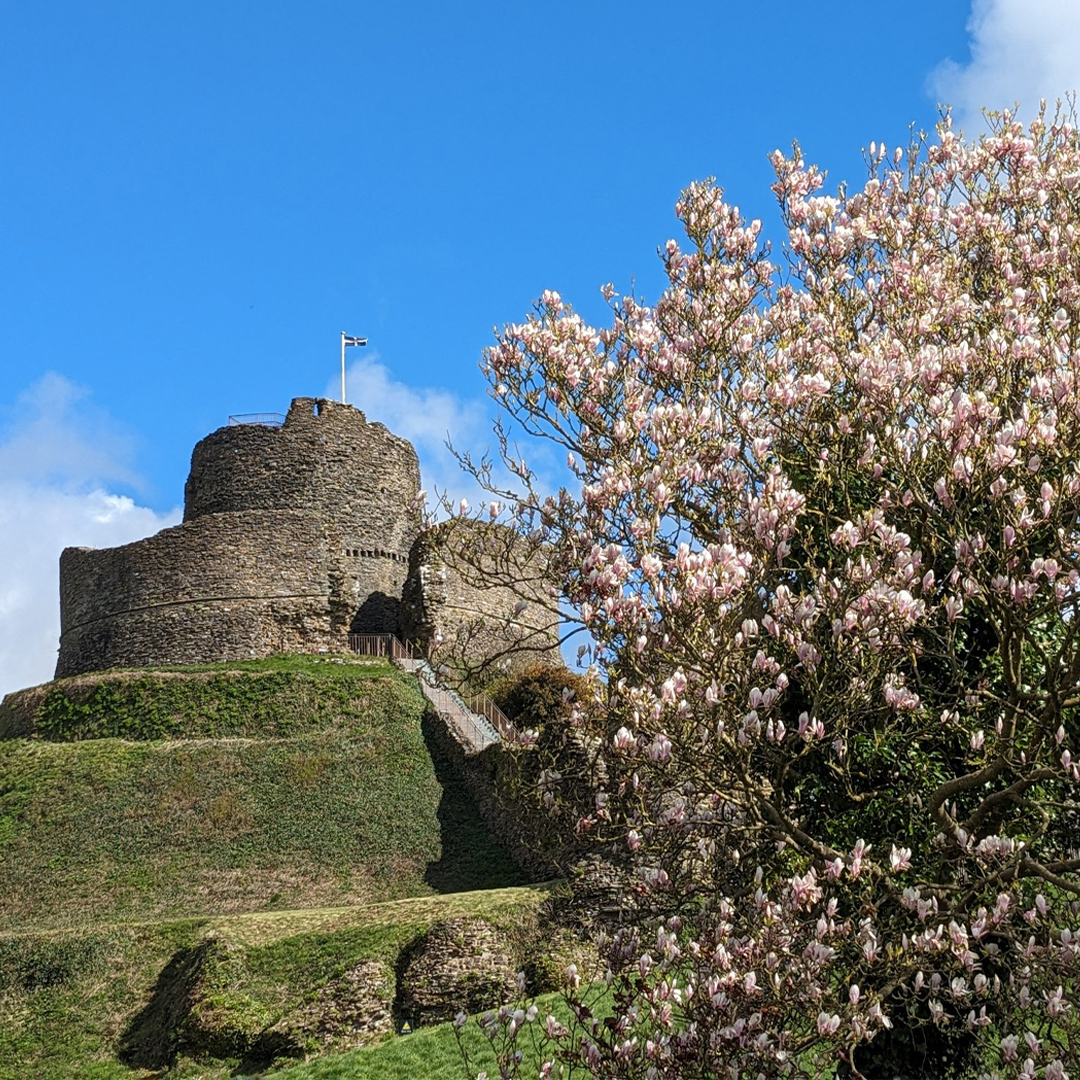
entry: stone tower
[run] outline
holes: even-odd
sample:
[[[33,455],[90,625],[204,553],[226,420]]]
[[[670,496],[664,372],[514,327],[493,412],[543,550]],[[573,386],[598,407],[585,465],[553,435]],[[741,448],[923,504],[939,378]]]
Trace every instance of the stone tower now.
[[[411,547],[420,530],[418,460],[411,445],[348,404],[298,397],[281,425],[241,424],[220,428],[196,445],[186,486],[184,523],[134,543],[111,549],[68,548],[60,562],[61,632],[57,677],[116,666],[196,663],[295,652],[344,649],[349,632],[399,632],[399,608]]]
[[[213,514],[273,510],[304,513],[317,518],[337,544],[348,597],[356,606],[350,617],[350,632],[399,632],[398,610],[411,547],[422,525],[416,500],[420,489],[419,463],[413,446],[378,423],[368,423],[363,414],[350,405],[321,399],[295,398],[282,428],[251,424],[221,427],[195,445],[185,492],[185,523]]]

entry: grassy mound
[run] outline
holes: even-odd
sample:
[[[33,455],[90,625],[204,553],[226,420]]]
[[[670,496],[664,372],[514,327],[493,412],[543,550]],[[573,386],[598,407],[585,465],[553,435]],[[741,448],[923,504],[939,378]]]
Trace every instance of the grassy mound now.
[[[0,1078],[127,1080],[150,1075],[215,1079],[264,1072],[273,1058],[357,1046],[389,1025],[400,957],[437,921],[459,915],[515,922],[541,898],[486,829],[433,731],[433,719],[414,679],[375,659],[286,656],[257,661],[170,670],[117,671],[62,680],[7,696],[0,709]],[[342,1018],[370,1015],[372,999],[383,1012],[379,1027],[357,1034]]]
[[[62,679],[7,695],[0,704],[0,739],[28,737],[59,741],[111,738],[134,740],[242,737],[281,738],[327,728],[352,730],[380,725],[417,701],[402,693],[403,684],[387,661],[308,656],[285,655],[265,659],[179,668],[120,670]]]
[[[308,1008],[321,987],[363,961],[378,962],[393,981],[395,967],[402,952],[437,921],[462,916],[487,919],[527,937],[534,932],[535,912],[545,894],[541,888],[519,888],[411,899],[362,907],[259,913],[205,919],[96,928],[85,932],[0,934],[0,1080],[66,1080],[74,1075],[91,1080],[131,1080],[167,1069],[169,1077],[221,1080],[230,1075],[262,1075],[276,1046],[265,1034],[298,1009]]]
[[[9,735],[0,745],[0,929],[37,928],[263,909],[350,904],[418,894],[519,884],[524,879],[482,825],[461,786],[426,737],[425,702],[414,681],[384,663],[335,662],[322,658],[286,658],[178,673],[134,672],[64,680],[5,698],[2,720]]]

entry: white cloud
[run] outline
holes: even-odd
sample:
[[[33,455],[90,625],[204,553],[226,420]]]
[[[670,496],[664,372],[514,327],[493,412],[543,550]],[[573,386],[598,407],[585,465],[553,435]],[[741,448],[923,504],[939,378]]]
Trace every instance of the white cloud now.
[[[107,414],[87,401],[85,391],[52,372],[33,385],[7,413],[10,421],[0,430],[0,694],[52,678],[59,634],[58,559],[65,546],[108,547],[138,539],[179,521],[179,510],[163,515],[107,490],[109,483],[140,487],[140,479],[129,463],[134,443]]]
[[[17,480],[58,484],[68,489],[75,485],[108,481],[140,489],[142,480],[128,464],[134,452],[134,439],[111,417],[88,400],[88,391],[54,372],[48,372],[19,396],[14,407],[4,410],[8,419],[0,430],[0,480],[9,482]]]
[[[495,466],[493,477],[499,486],[515,490],[521,487],[498,462],[498,443],[492,429],[492,420],[497,410],[485,397],[465,398],[445,389],[428,387],[414,388],[396,380],[376,353],[370,353],[347,368],[348,401],[364,412],[368,420],[381,422],[393,433],[410,440],[419,457],[423,485],[429,494],[428,510],[435,511],[436,492],[447,495],[455,505],[464,497],[475,507],[489,498],[477,482],[464,471],[446,445],[448,438],[457,452],[469,452],[477,462],[487,453]],[[545,483],[543,473],[550,471],[548,449],[533,442],[529,463],[538,473],[542,489],[549,489],[553,485]],[[334,398],[340,395],[340,380],[332,380],[327,384],[326,397]]]
[[[930,76],[930,90],[942,104],[952,104],[956,120],[970,136],[982,129],[981,108],[998,110],[1020,104],[1023,115],[1029,116],[1037,110],[1040,99],[1045,98],[1052,110],[1055,101],[1080,88],[1080,9],[1075,0],[974,0],[967,28],[970,35],[970,61],[962,63],[947,59]]]

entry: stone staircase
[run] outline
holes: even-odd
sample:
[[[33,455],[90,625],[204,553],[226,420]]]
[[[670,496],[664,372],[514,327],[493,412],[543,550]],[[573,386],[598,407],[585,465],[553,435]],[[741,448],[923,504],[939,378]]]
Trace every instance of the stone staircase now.
[[[513,725],[491,699],[482,694],[466,697],[444,684],[426,657],[390,634],[349,635],[349,648],[358,655],[387,657],[399,668],[415,675],[425,696],[468,755],[477,753],[513,734]]]

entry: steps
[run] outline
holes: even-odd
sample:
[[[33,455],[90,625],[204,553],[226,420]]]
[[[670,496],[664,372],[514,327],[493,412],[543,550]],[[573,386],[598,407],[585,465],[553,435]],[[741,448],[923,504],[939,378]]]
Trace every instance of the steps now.
[[[389,657],[396,666],[416,677],[425,696],[468,754],[478,753],[512,735],[513,728],[509,720],[486,695],[478,695],[467,701],[456,691],[444,685],[428,660],[390,634],[369,634],[365,635],[350,635],[349,643],[351,650],[361,655]]]
[[[468,708],[464,700],[454,691],[439,685],[437,675],[426,659],[414,658],[394,660],[397,666],[412,673],[417,677],[424,695],[446,723],[452,727],[467,748],[467,752],[478,753],[501,740],[500,734],[486,718]]]

